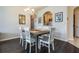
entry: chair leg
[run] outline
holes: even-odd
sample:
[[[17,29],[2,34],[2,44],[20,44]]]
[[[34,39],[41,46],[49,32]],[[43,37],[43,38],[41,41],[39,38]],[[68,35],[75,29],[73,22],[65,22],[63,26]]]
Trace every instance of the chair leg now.
[[[23,38],[22,41],[22,48],[24,44]]]
[[[20,45],[22,41],[20,37]]]
[[[38,48],[40,49],[40,41],[38,44]]]
[[[54,41],[52,44],[52,49],[55,50],[54,45]]]
[[[40,41],[39,48],[40,50],[41,48],[41,43]]]
[[[25,51],[27,48],[27,42],[25,42]]]
[[[31,53],[31,42],[30,44],[30,48],[29,53]]]
[[[39,49],[39,53],[41,49],[41,42],[39,42],[38,47]]]
[[[48,51],[50,54],[50,44],[48,44]]]
[[[36,42],[35,49],[36,54],[37,52],[37,44]]]

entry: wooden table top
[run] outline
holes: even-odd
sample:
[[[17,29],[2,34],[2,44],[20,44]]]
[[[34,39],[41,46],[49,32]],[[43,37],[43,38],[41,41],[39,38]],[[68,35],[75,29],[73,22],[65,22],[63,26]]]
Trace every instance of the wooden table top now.
[[[40,35],[49,33],[49,31],[47,30],[42,30],[34,29],[30,31],[32,32],[31,33],[35,35]]]

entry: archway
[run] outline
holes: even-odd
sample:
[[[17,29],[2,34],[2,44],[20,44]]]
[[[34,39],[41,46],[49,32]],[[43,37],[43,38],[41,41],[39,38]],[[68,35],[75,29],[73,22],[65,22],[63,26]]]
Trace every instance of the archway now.
[[[49,11],[48,11],[44,13],[43,16],[43,20],[44,24],[43,22],[44,25],[49,25],[52,21],[53,20],[52,17],[52,13]]]

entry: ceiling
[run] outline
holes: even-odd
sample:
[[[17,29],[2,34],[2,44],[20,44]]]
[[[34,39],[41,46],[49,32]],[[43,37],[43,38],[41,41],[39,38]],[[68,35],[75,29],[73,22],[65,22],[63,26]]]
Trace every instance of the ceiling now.
[[[28,8],[36,10],[34,11],[36,12],[48,6],[21,6],[24,8]]]

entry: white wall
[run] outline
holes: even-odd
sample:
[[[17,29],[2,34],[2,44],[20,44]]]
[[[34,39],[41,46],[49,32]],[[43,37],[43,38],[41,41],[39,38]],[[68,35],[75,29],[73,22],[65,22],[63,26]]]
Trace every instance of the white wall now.
[[[8,33],[12,33],[15,34],[19,32],[19,22],[18,18],[19,20],[18,15],[21,14],[25,14],[26,16],[26,12],[24,12],[24,8],[27,8],[25,7],[19,7],[7,6],[9,7],[5,6],[7,7],[0,7],[0,32]],[[28,20],[28,15],[26,17]],[[28,23],[30,22],[26,21],[28,25]]]
[[[5,11],[3,7],[0,7],[0,31],[5,30],[3,29],[4,27],[4,23],[3,25],[5,17],[4,16]]]
[[[42,17],[43,19],[43,14],[47,11],[51,11],[53,15],[53,22],[52,23],[53,27],[57,28],[56,29],[56,32],[60,34],[60,38],[62,38],[59,40],[67,41],[67,7],[65,6],[60,6],[62,7],[58,6],[59,7],[55,6],[50,6],[52,7],[47,7],[41,10],[37,13],[37,18]],[[63,12],[63,22],[55,22],[55,13],[57,13],[58,12]],[[39,27],[37,26],[44,27],[43,24],[44,23],[38,24],[38,18],[35,25],[37,29]],[[43,29],[42,27],[41,29]]]

